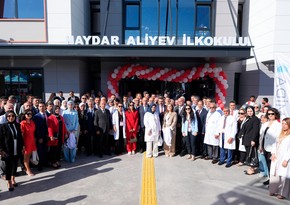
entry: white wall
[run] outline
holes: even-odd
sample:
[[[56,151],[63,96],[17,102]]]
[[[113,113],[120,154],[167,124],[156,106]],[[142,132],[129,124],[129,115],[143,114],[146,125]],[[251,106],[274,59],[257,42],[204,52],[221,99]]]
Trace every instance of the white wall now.
[[[229,36],[233,37],[237,36],[236,31],[233,20],[228,3],[228,0],[217,0],[216,7],[216,25],[215,36]],[[233,0],[231,1],[234,7],[235,12],[237,13],[238,4],[238,0]],[[234,20],[237,25],[237,16],[234,16]]]
[[[71,0],[48,0],[47,3],[47,20],[48,38],[48,42],[51,44],[58,44],[66,42],[66,36],[71,36],[72,34],[72,27],[71,6]]]

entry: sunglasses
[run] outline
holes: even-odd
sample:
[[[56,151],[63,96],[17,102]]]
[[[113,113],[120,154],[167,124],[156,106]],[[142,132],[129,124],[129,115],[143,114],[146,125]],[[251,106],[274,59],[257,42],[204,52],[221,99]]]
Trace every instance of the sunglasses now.
[[[237,114],[244,115],[246,113],[240,113],[240,112]]]
[[[268,113],[268,115],[275,115],[275,113]]]
[[[211,109],[215,109],[215,107],[208,107]]]
[[[32,113],[26,113],[26,115],[31,116],[32,116]]]
[[[7,117],[15,117],[15,115],[7,115]]]
[[[117,106],[121,108],[122,107],[124,106]]]
[[[190,110],[192,108],[187,108],[184,110]]]
[[[84,99],[88,99],[86,98],[81,98]]]

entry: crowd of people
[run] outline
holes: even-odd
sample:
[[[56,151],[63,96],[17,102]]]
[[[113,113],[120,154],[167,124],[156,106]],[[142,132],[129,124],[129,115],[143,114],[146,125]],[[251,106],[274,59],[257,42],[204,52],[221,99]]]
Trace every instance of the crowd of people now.
[[[261,105],[257,103],[254,96],[237,110],[235,101],[230,101],[227,107],[219,107],[215,100],[207,97],[192,96],[187,100],[182,96],[177,99],[172,99],[166,94],[162,95],[150,94],[146,91],[139,93],[133,98],[130,92],[120,99],[113,95],[106,98],[101,91],[96,96],[93,92],[85,93],[79,98],[71,91],[67,100],[63,96],[62,92],[52,94],[46,103],[31,95],[26,96],[27,101],[20,105],[15,96],[1,97],[0,102],[0,140],[1,172],[2,178],[7,180],[8,191],[13,191],[17,185],[15,178],[18,164],[29,177],[34,175],[30,167],[32,158],[38,157],[37,164],[38,171],[42,171],[43,167],[48,165],[56,169],[61,166],[60,161],[62,153],[65,161],[73,163],[78,152],[84,152],[87,156],[96,155],[101,158],[105,155],[120,155],[124,154],[133,155],[138,151],[142,153],[146,150],[146,158],[157,157],[161,150],[164,151],[165,157],[171,158],[180,155],[190,161],[194,161],[198,159],[210,160],[212,164],[224,165],[227,169],[233,166],[249,166],[244,174],[251,175],[259,173],[268,179],[262,184],[269,185],[269,194],[280,199],[290,198],[290,118],[280,119],[280,114],[278,110],[270,105],[267,98],[263,98]]]

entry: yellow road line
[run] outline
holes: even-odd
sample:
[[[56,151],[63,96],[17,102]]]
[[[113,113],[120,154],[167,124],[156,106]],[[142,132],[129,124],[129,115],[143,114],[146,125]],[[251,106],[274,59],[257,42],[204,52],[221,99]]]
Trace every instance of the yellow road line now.
[[[143,159],[142,177],[142,181],[141,200],[141,205],[157,205],[156,183],[155,177],[154,162],[154,158],[146,158],[146,152],[144,152]]]

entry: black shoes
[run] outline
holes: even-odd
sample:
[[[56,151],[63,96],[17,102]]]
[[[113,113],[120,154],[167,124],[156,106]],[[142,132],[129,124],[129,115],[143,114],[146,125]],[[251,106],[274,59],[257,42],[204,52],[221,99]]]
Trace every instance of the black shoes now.
[[[218,160],[214,160],[216,159],[212,160],[213,161],[210,163],[215,164],[219,161]]]
[[[221,161],[217,164],[220,166],[224,164],[226,162],[221,162]]]
[[[225,164],[227,165],[224,167],[229,168],[233,165],[229,164]]]
[[[269,185],[269,180],[268,180],[264,182],[263,181],[263,185]]]

